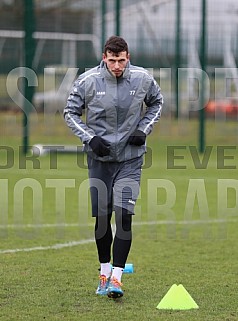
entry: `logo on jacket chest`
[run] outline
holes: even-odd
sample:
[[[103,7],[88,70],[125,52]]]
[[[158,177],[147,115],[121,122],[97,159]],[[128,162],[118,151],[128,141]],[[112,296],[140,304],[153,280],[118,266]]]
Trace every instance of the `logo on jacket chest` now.
[[[97,96],[101,96],[106,95],[106,92],[104,91],[97,91],[96,94]],[[132,94],[134,96],[136,91],[134,90],[130,90],[129,93],[130,97]]]
[[[96,94],[98,96],[103,96],[107,93],[104,91],[97,91]]]

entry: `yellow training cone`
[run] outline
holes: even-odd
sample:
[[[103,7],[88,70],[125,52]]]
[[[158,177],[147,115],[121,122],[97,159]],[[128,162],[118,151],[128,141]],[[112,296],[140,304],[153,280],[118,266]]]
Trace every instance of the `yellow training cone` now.
[[[179,310],[183,310],[198,309],[199,307],[181,283],[180,285],[173,284],[169,290],[159,303],[157,307],[157,309],[162,309]]]

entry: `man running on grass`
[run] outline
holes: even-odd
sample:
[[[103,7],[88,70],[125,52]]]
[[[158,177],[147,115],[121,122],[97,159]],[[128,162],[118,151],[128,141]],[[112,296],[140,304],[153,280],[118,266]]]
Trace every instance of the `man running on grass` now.
[[[76,81],[67,101],[64,113],[66,123],[81,140],[87,153],[88,170],[92,208],[92,216],[96,217],[95,228],[95,238],[100,266],[99,284],[95,294],[116,298],[123,296],[121,278],[131,246],[132,238],[132,218],[136,201],[138,197],[140,187],[141,169],[146,148],[145,144],[147,135],[151,133],[153,126],[160,118],[163,100],[159,86],[151,75],[143,68],[131,65],[127,42],[122,37],[112,36],[107,40],[100,65],[82,74]],[[113,210],[115,214],[116,232],[113,238],[111,226],[111,219]],[[86,121],[81,120],[83,108],[86,112]],[[112,253],[112,270],[110,263]],[[143,104],[147,106],[143,112]]]

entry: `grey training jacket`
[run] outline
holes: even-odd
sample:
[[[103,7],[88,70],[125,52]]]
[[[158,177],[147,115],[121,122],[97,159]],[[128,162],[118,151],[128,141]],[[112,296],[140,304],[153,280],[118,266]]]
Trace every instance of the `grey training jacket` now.
[[[103,161],[116,162],[120,162],[141,156],[146,150],[146,146],[136,146],[128,144],[129,136],[137,129],[143,131],[146,135],[150,134],[153,126],[160,118],[163,101],[159,86],[154,79],[145,69],[132,65],[128,62],[127,67],[121,77],[117,78],[112,75],[108,70],[103,60],[100,65],[80,75],[76,81],[67,101],[67,105],[64,110],[64,115],[67,125],[71,128],[75,135],[80,138],[84,145],[84,150],[89,153],[91,157]],[[100,157],[93,153],[89,145],[90,141],[96,134],[110,143],[110,156]],[[85,121],[81,119],[83,108],[86,112]],[[146,106],[146,110],[143,113],[143,102]]]

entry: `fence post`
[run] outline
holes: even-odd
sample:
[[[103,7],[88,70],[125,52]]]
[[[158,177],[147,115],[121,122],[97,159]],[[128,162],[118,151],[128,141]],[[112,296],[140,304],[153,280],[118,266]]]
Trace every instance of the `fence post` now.
[[[25,69],[24,82],[24,92],[23,115],[23,153],[27,155],[29,143],[29,117],[31,106],[32,101],[34,93],[34,86],[28,86],[28,81],[26,76],[26,72],[27,68],[32,68],[32,64],[34,56],[35,50],[35,41],[33,37],[33,33],[35,30],[34,4],[34,0],[24,0],[24,29],[25,33],[24,42],[24,65]]]
[[[204,107],[205,98],[204,100],[205,90],[205,76],[203,72],[201,82],[201,103],[199,111],[199,149],[200,153],[203,153],[205,149],[205,111]],[[202,17],[201,21],[202,25],[201,31],[202,29],[201,38],[201,69],[206,72],[206,34],[207,30],[206,21],[206,0],[202,0]]]
[[[181,52],[181,48],[180,44],[181,40],[180,37],[181,13],[181,0],[177,0],[176,11],[176,44],[175,63],[175,87],[176,107],[176,118],[180,117],[179,116],[179,107],[180,103],[179,98],[179,89],[178,74],[180,66]]]
[[[107,10],[107,0],[101,0],[101,17],[102,21],[101,38],[101,42],[102,52],[104,49],[104,47],[106,39],[106,21],[105,17]]]
[[[115,0],[116,17],[115,21],[116,23],[116,35],[119,36],[120,36],[120,26],[121,28],[120,24],[121,20],[120,22],[120,12],[121,14],[120,9],[121,9],[120,2],[122,0]]]

